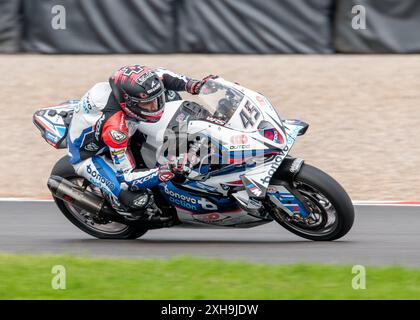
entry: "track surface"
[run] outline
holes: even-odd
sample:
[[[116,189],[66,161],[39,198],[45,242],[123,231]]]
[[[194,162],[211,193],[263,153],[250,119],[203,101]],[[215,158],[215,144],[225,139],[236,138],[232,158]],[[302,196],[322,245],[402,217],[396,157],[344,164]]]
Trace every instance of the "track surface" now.
[[[373,265],[393,264],[420,267],[420,207],[376,206],[357,206],[355,225],[347,236],[336,242],[313,242],[302,239],[290,233],[275,223],[244,230],[229,229],[223,230],[174,228],[149,231],[142,239],[126,241],[100,240],[93,238],[74,227],[56,208],[52,202],[0,202],[0,252],[5,252],[39,254],[43,253],[95,255],[100,256],[120,256],[136,258],[167,257],[178,255],[192,255],[262,262],[277,263],[310,262]]]

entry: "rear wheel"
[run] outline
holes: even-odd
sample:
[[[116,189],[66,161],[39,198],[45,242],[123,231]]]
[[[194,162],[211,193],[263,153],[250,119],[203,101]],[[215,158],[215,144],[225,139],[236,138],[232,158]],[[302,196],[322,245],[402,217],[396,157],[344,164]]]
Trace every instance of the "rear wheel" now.
[[[130,226],[116,222],[102,220],[94,215],[85,210],[76,207],[69,203],[55,197],[54,200],[57,205],[66,218],[81,230],[99,239],[135,239],[140,237],[147,232],[147,228],[139,226]],[[50,175],[56,175],[64,178],[79,186],[85,186],[88,191],[101,195],[100,189],[90,183],[82,177],[76,175],[71,165],[68,161],[68,157],[66,155],[57,162]]]
[[[274,219],[281,225],[288,230],[297,235],[311,240],[326,241],[335,240],[344,236],[352,227],[354,220],[354,208],[350,198],[344,189],[331,177],[322,171],[310,165],[304,164],[299,172],[296,176],[290,191],[297,197],[304,206],[308,214],[306,217],[296,216],[292,216],[280,207],[273,207],[271,213]],[[273,179],[272,185],[280,185],[281,181]]]

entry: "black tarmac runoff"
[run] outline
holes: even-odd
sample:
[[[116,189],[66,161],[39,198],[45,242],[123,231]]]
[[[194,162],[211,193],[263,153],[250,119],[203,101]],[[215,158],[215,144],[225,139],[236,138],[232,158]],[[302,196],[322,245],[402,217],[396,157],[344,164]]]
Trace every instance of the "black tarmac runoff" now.
[[[302,262],[312,262],[329,264],[364,265],[396,265],[412,267],[420,267],[420,207],[410,206],[380,206],[360,205],[355,207],[355,224],[347,235],[339,240],[331,242],[314,242],[297,237],[274,222],[250,229],[205,229],[175,228],[151,230],[138,240],[100,240],[82,232],[70,223],[61,213],[53,202],[28,202],[0,201],[0,253],[39,254],[49,253],[54,254],[75,254],[89,256],[104,256],[138,258],[165,258],[183,255],[218,258],[246,261],[288,264]]]

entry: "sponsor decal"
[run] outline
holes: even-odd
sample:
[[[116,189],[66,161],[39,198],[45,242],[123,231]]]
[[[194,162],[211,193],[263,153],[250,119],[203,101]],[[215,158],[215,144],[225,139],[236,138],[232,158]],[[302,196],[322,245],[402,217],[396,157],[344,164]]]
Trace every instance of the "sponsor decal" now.
[[[125,114],[121,114],[123,115],[121,116],[119,126],[120,130],[122,130],[123,129],[125,124],[126,124],[126,118]]]
[[[96,123],[95,132],[95,139],[99,141],[102,127],[103,122],[105,118],[105,114],[103,114]]]
[[[279,187],[282,188],[278,193],[274,193],[274,196],[286,207],[291,211],[294,215],[297,214],[301,217],[304,217],[308,215],[304,207],[300,202],[298,199],[285,188],[283,187]]]
[[[217,206],[216,205],[205,198],[200,198],[192,197],[188,195],[181,194],[169,189],[166,184],[164,187],[164,191],[169,197],[169,201],[177,205],[181,206],[190,210],[194,211],[199,209],[199,206],[204,209],[207,210],[217,210]]]
[[[262,206],[262,203],[259,201],[252,198],[250,198],[248,202],[249,205],[252,206],[257,207],[257,208]]]
[[[115,164],[120,164],[125,161],[126,158],[125,155],[126,154],[119,156],[115,156],[114,155],[113,160]]]
[[[115,150],[111,151],[111,155],[115,164],[120,164],[126,159],[126,155],[125,153],[126,149],[123,149],[119,150]]]
[[[262,193],[262,192],[258,187],[253,184],[248,184],[250,185],[247,185],[248,190],[257,197],[259,197]]]
[[[251,147],[248,143],[248,145],[231,145],[229,149],[232,150],[238,150],[249,149]]]
[[[145,206],[147,205],[145,204],[147,204],[149,200],[149,196],[146,194],[143,195],[134,200],[133,204],[138,207],[141,208]]]
[[[216,192],[217,190],[217,189],[211,186],[206,185],[200,182],[195,182],[195,186],[197,186],[197,187],[210,192]]]
[[[115,141],[117,142],[121,142],[125,140],[127,137],[128,136],[124,133],[120,131],[116,130],[111,130],[110,133],[111,138]]]
[[[295,159],[290,167],[289,171],[291,172],[289,173],[297,173],[300,169],[302,165],[304,160],[302,159],[296,158],[298,159]]]
[[[175,91],[171,90],[168,90],[166,91],[168,100],[170,101],[176,97],[176,95]]]
[[[269,184],[271,180],[271,179],[276,172],[280,166],[283,160],[286,156],[287,155],[288,147],[286,146],[282,151],[281,149],[281,153],[275,157],[268,171],[266,176],[259,180],[264,184]]]
[[[83,148],[88,151],[93,152],[97,151],[99,148],[99,146],[93,142],[92,142],[88,144]]]
[[[149,94],[156,91],[160,90],[161,86],[161,85],[160,81],[152,80],[151,87],[152,88],[146,91]]]
[[[148,95],[149,94],[158,90],[160,86],[157,86],[153,87],[151,89],[147,90]]]
[[[287,143],[288,145],[293,144],[296,138],[296,137],[301,129],[301,127],[297,126],[296,126],[291,133],[287,135]]]
[[[194,219],[195,219],[201,222],[210,223],[215,223],[220,222],[229,218],[230,217],[226,217],[218,213],[210,213],[208,214],[203,214],[193,215]]]
[[[217,210],[218,208],[214,203],[210,201],[205,198],[202,198],[198,200],[198,204],[200,204],[203,209],[208,210]]]
[[[100,187],[104,187],[102,186],[105,185],[111,190],[115,189],[115,185],[105,177],[104,177],[99,173],[95,170],[92,169],[90,163],[87,167],[87,173],[93,178],[97,181],[101,183]]]
[[[165,184],[164,188],[164,192],[169,196],[170,203],[171,202],[191,210],[198,210],[198,201],[196,198],[181,194],[178,193],[171,190]]]
[[[120,155],[125,154],[126,149],[121,149],[119,150],[115,150],[111,151],[111,154],[112,156],[116,156]]]
[[[57,143],[59,139],[58,137],[54,135],[47,131],[46,132],[45,137],[49,140],[50,140],[55,143]]]
[[[280,144],[284,143],[284,139],[277,129],[273,128],[269,129],[264,130],[264,137],[275,142]]]
[[[221,216],[219,215],[221,214],[215,213],[210,213],[212,214],[208,214],[204,216],[203,217],[203,218],[207,218],[209,220],[213,220],[211,221],[218,220],[219,220]]]
[[[132,75],[133,73],[137,74],[141,73],[144,69],[144,68],[138,65],[134,66],[130,66],[126,67],[122,70],[124,76],[128,76],[128,77]]]
[[[261,96],[257,96],[256,99],[260,105],[260,106],[265,107],[266,105],[265,99]]]
[[[88,93],[83,99],[81,105],[82,103],[82,107],[85,113],[89,114],[92,109],[92,106],[90,102],[90,94]]]
[[[237,180],[235,181],[231,181],[226,183],[233,185],[242,185],[243,183],[243,181],[241,180]]]
[[[139,77],[136,81],[138,84],[142,85],[145,81],[153,76],[153,73],[151,72],[146,72],[145,74]]]
[[[159,177],[160,181],[166,182],[174,177],[174,174],[171,172],[161,172],[160,174],[159,172]]]
[[[205,119],[208,121],[214,123],[218,125],[224,126],[226,123],[227,122],[220,119],[210,116],[209,116]]]
[[[231,187],[231,186],[224,184],[220,184],[221,188],[226,191],[230,189]]]
[[[145,177],[140,178],[136,180],[132,183],[131,189],[134,191],[136,191],[144,187],[141,186],[141,185],[155,177],[160,173],[157,171]]]
[[[231,137],[231,143],[234,144],[247,144],[248,142],[248,137],[246,135],[242,134],[240,135],[236,135]]]

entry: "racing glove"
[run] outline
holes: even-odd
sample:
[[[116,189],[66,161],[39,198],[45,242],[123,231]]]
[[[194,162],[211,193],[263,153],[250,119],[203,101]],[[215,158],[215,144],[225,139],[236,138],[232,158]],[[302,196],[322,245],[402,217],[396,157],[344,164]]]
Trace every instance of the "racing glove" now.
[[[191,168],[189,167],[190,163],[190,161],[188,160],[187,153],[176,158],[175,157],[163,165],[160,166],[159,169],[163,174],[168,176],[176,182],[181,183],[185,181],[186,180],[186,176],[191,172]]]
[[[190,79],[186,84],[186,91],[191,94],[196,95],[200,93],[201,89],[206,83],[209,80],[218,78],[218,76],[212,75],[208,75],[208,76],[202,79],[203,80],[198,80]]]
[[[169,181],[175,177],[175,172],[174,174],[173,169],[170,163],[166,163],[166,164],[161,165],[158,170],[158,177],[161,182],[165,182],[165,183]]]

